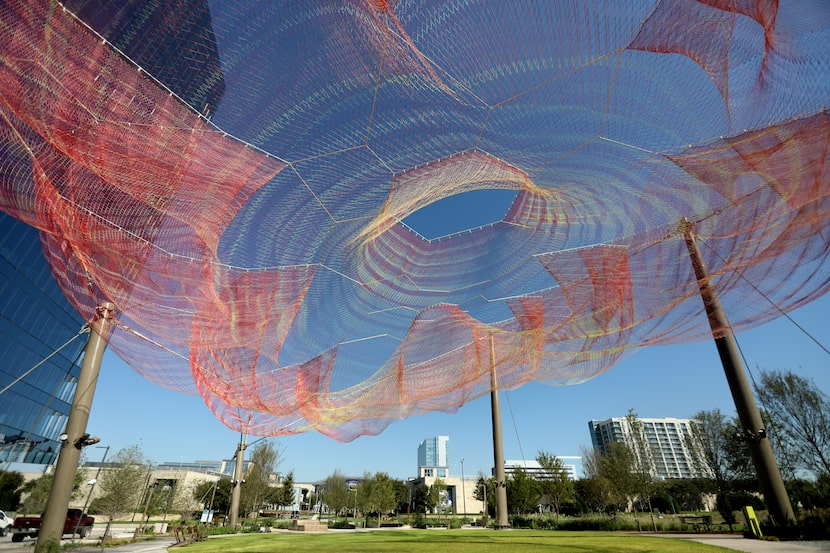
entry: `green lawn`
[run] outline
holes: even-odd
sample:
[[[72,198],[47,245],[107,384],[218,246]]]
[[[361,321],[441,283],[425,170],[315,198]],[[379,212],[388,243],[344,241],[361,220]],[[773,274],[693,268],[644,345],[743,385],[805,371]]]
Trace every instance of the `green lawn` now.
[[[517,530],[494,531],[490,530],[391,530],[368,532],[343,532],[333,531],[317,534],[289,533],[257,534],[241,534],[211,538],[176,549],[185,553],[213,552],[234,553],[308,552],[335,551],[342,553],[416,552],[487,553],[554,551],[561,553],[619,553],[637,552],[670,553],[710,553],[731,551],[723,548],[670,538],[652,537],[624,533],[568,532]]]

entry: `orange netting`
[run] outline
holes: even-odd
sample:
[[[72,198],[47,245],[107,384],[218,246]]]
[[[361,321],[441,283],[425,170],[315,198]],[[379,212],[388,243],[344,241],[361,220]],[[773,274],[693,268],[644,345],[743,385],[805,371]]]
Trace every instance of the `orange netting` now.
[[[823,0],[680,0],[563,2],[315,0],[304,2],[202,1],[11,0],[0,6],[0,209],[38,228],[55,277],[80,314],[89,314],[104,300],[115,304],[122,329],[110,342],[121,357],[144,377],[176,391],[201,394],[214,413],[232,428],[263,436],[316,430],[341,440],[378,432],[397,419],[434,410],[452,410],[490,390],[490,366],[496,364],[500,387],[514,388],[532,380],[569,385],[590,379],[643,346],[706,339],[710,333],[683,235],[685,218],[693,225],[709,270],[735,330],[750,328],[818,298],[830,288],[830,6]],[[514,191],[515,198],[499,222],[428,240],[404,221],[448,196],[492,189]]]

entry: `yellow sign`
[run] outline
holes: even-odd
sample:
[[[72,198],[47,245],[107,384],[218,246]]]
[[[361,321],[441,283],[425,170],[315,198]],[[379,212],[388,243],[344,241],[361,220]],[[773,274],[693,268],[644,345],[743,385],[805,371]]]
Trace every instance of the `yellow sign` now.
[[[762,534],[759,522],[754,511],[753,507],[749,506],[743,506],[743,513],[745,517],[747,526],[749,527],[753,534],[757,538],[761,538]]]

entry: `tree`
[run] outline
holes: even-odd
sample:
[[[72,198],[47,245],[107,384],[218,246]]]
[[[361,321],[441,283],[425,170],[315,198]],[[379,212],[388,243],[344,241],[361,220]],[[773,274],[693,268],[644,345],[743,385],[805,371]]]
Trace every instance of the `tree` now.
[[[20,504],[23,491],[24,479],[22,473],[11,471],[0,472],[0,505],[10,511],[16,511]]]
[[[697,422],[693,427],[693,433],[687,445],[692,452],[696,465],[704,472],[712,476],[714,491],[717,495],[717,508],[728,524],[733,524],[735,519],[732,496],[736,491],[739,481],[755,477],[754,466],[751,461],[749,448],[742,436],[740,422],[736,419],[728,420],[720,410],[700,411],[692,417]]]
[[[508,512],[516,514],[522,514],[536,511],[538,506],[541,495],[538,482],[526,473],[524,469],[517,467],[506,481],[508,504]]]
[[[692,434],[688,438],[686,444],[692,455],[696,468],[704,474],[709,474],[714,480],[717,493],[728,489],[728,483],[736,479],[735,468],[748,460],[742,456],[741,463],[737,465],[734,461],[735,452],[734,444],[737,440],[737,430],[718,408],[710,411],[700,411],[692,417],[696,424],[692,425]],[[745,444],[741,443],[748,457],[749,451]]]
[[[704,509],[703,499],[703,495],[707,493],[712,493],[716,491],[712,478],[680,478],[678,479],[671,479],[664,481],[660,489],[663,499],[666,503],[662,508],[665,512],[692,511],[699,511]]]
[[[376,514],[379,521],[382,516],[384,516],[395,510],[396,502],[395,490],[391,479],[386,473],[379,472],[370,478],[365,480],[357,487],[365,486],[358,494],[364,497],[362,503],[367,514],[372,513]]]
[[[326,478],[323,491],[321,495],[322,502],[332,511],[337,515],[348,511],[350,500],[350,490],[347,484],[345,476],[338,469],[331,475]]]
[[[576,483],[575,488],[577,498],[589,512],[604,512],[615,511],[619,509],[619,505],[624,499],[624,495],[620,494],[614,482],[608,478],[606,463],[602,454],[594,449],[582,448],[583,468],[585,477]]]
[[[539,451],[536,458],[542,469],[539,481],[539,491],[542,496],[542,500],[552,508],[557,515],[562,504],[573,500],[574,496],[574,486],[561,459],[545,451]]]
[[[406,483],[399,479],[393,479],[392,482],[394,490],[396,506],[395,507],[395,511],[401,513],[410,511],[410,504],[409,489],[406,484]]]
[[[600,456],[600,477],[611,486],[611,494],[609,498],[614,505],[619,506],[627,503],[637,491],[638,486],[634,473],[634,461],[632,451],[623,443],[615,442],[610,444],[607,454]]]
[[[431,489],[423,481],[416,486],[413,496],[413,512],[420,513],[424,513],[432,511],[435,507],[436,503],[436,498],[431,493]]]
[[[248,470],[240,491],[240,509],[242,513],[257,512],[261,504],[275,503],[276,488],[273,484],[272,477],[281,461],[282,453],[271,440],[257,442],[252,449]]]
[[[484,513],[485,517],[494,516],[495,512],[495,479],[491,477],[486,479],[480,472],[479,474],[474,492],[473,497],[478,500],[483,502],[485,505]]]
[[[292,507],[296,504],[294,485],[294,477],[293,472],[289,472],[283,481],[276,495],[275,503],[281,507]]]
[[[756,393],[774,427],[780,435],[776,437],[786,450],[794,453],[800,467],[817,475],[830,475],[830,398],[818,389],[812,381],[789,371],[762,371],[760,381],[756,388]]]
[[[23,501],[21,505],[22,514],[26,514],[41,515],[45,509],[51,488],[52,484],[52,475],[50,474],[28,482],[22,486]],[[85,473],[80,462],[73,481],[73,489],[70,498],[75,499],[79,498],[81,487],[86,481]]]
[[[216,481],[205,481],[200,483],[193,489],[192,496],[196,501],[202,505],[204,509],[212,510],[216,513],[228,513],[230,508],[232,488],[232,484],[230,478],[221,478]]]
[[[97,483],[100,495],[90,507],[90,512],[107,516],[107,525],[104,533],[105,539],[109,535],[109,531],[113,519],[119,515],[134,511],[142,498],[142,493],[146,490],[149,495],[152,483],[148,487],[149,469],[150,463],[142,451],[139,445],[133,445],[118,451],[109,464],[111,468],[103,471]]]
[[[174,485],[172,494],[166,508],[166,513],[177,513],[182,521],[195,518],[199,518],[204,507],[202,503],[194,499],[194,489],[201,483],[197,481],[177,480],[173,480]]]
[[[657,531],[651,499],[654,489],[654,475],[656,471],[653,452],[643,424],[631,408],[626,417],[630,432],[631,441],[630,445],[632,456],[632,480],[633,504],[637,505],[636,500],[644,501],[650,514],[654,531]]]

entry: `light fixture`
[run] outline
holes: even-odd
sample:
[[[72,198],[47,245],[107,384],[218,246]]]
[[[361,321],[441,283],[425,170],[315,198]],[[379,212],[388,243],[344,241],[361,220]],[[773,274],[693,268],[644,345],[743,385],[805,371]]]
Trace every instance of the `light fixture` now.
[[[79,438],[74,441],[74,446],[79,450],[87,446],[100,442],[100,437],[92,437],[87,433],[83,433]]]

